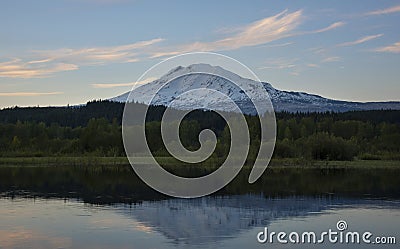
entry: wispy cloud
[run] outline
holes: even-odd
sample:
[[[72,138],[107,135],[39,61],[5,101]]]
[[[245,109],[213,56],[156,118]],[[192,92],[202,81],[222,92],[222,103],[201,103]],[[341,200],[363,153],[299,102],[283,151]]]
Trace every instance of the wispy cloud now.
[[[323,54],[327,52],[327,48],[319,47],[313,47],[315,48],[311,48],[307,50],[310,51],[315,54]]]
[[[345,25],[345,22],[339,21],[340,22],[336,22],[324,28],[308,32],[309,33],[320,33],[332,30],[340,27]]]
[[[293,71],[289,73],[294,76],[299,76],[300,75],[300,71]]]
[[[335,45],[338,47],[341,47],[357,45],[380,37],[384,35],[382,34],[378,34],[376,35],[371,35],[362,37],[354,41],[346,42],[339,44]]]
[[[294,44],[294,42],[288,42],[284,43],[276,44],[267,45],[263,45],[263,47],[271,48],[280,47],[284,47]]]
[[[288,69],[296,67],[296,66],[295,62],[299,60],[298,58],[290,59],[282,58],[278,58],[276,59],[272,59],[266,62],[264,66],[259,67],[258,69]]]
[[[364,15],[380,15],[389,14],[393,13],[400,12],[400,5],[396,5],[398,6],[393,6],[388,8],[377,10],[369,12],[368,12]]]
[[[0,229],[0,239],[2,248],[17,248],[26,247],[27,243],[33,247],[50,248],[64,248],[71,247],[72,243],[72,239],[68,237],[59,237],[52,235],[47,234],[32,230],[29,230],[22,227],[18,227],[7,230],[5,229]]]
[[[398,42],[397,42],[391,45],[383,47],[378,48],[373,51],[379,52],[383,52],[396,53],[400,53],[400,41]]]
[[[5,97],[31,97],[40,96],[55,95],[59,95],[64,93],[62,92],[9,92],[3,93],[5,92],[0,92],[0,96]]]
[[[143,56],[144,50],[164,40],[160,38],[117,46],[83,48],[77,49],[65,48],[53,50],[35,50],[28,54],[25,59],[18,58],[16,59],[0,63],[0,77],[19,78],[35,78],[48,77],[57,72],[76,70],[83,65],[94,65],[110,63],[127,62],[135,62],[141,59],[140,56]]]
[[[165,48],[157,52],[153,53],[152,58],[194,51],[217,51],[234,50],[240,48],[264,44],[273,41],[287,37],[292,36],[295,29],[302,22],[302,11],[300,10],[290,13],[286,10],[279,14],[259,20],[243,27],[233,29],[235,32],[229,36],[215,41],[207,42],[197,42],[175,46],[170,48]]]
[[[33,64],[44,63],[52,61],[52,59],[50,58],[46,58],[48,59],[35,60],[27,62],[29,64]]]
[[[90,84],[95,88],[101,88],[106,89],[111,88],[122,87],[131,86],[135,85],[135,82],[131,82],[129,83],[96,83]]]
[[[343,26],[345,22],[336,22],[324,28],[316,30],[301,32],[295,30],[302,22],[304,18],[302,10],[291,12],[285,11],[277,14],[254,22],[244,26],[231,28],[229,34],[221,34],[225,37],[212,41],[206,42],[200,41],[172,46],[167,47],[158,45],[165,39],[159,38],[124,45],[100,47],[76,48],[63,48],[52,50],[34,50],[24,58],[20,58],[12,61],[0,63],[0,77],[23,78],[30,78],[47,77],[58,72],[75,70],[82,66],[91,65],[99,65],[113,63],[123,63],[139,61],[145,59],[176,55],[181,53],[197,51],[220,51],[235,50],[240,48],[261,45],[284,38],[295,36],[325,32]],[[293,43],[288,42],[282,44],[270,45],[270,47],[286,46]],[[112,84],[108,87],[126,86],[130,83],[121,83],[117,85]],[[95,87],[106,88],[108,84],[99,85]]]
[[[90,85],[95,88],[101,88],[106,89],[118,87],[126,87],[128,86],[133,87],[133,86],[137,87],[144,84],[148,83],[157,79],[158,78],[152,77],[150,78],[149,78],[139,81],[127,83],[94,83]]]
[[[319,66],[319,65],[312,63],[307,64],[308,67],[314,68],[318,68]]]
[[[330,56],[332,57],[327,57],[322,60],[322,62],[326,63],[329,62],[334,62],[339,61],[342,59],[338,56]]]
[[[19,78],[38,78],[47,77],[52,74],[58,72],[76,70],[78,69],[78,66],[74,64],[66,63],[59,62],[48,65],[44,64],[48,60],[38,61],[32,61],[24,62],[20,59],[16,59],[0,63],[0,77]]]
[[[149,48],[151,46],[164,40],[160,38],[128,44],[124,45],[103,47],[94,47],[79,49],[64,48],[60,49],[52,50],[37,50],[33,52],[46,58],[42,60],[52,61],[56,60],[71,61],[78,64],[102,64],[112,62],[130,62],[139,60],[139,55],[143,53],[143,49]]]
[[[161,49],[152,54],[151,58],[154,58],[168,56],[195,51],[222,51],[239,49],[240,48],[261,45],[284,38],[295,36],[320,33],[336,29],[346,24],[343,22],[336,22],[324,28],[310,31],[295,32],[296,28],[301,24],[304,18],[302,10],[295,11],[290,13],[286,10],[279,14],[259,20],[243,27],[231,28],[223,33],[230,33],[231,35],[219,40],[208,42],[195,42]],[[286,46],[292,43],[276,44],[275,46]],[[269,45],[272,47],[275,45]]]

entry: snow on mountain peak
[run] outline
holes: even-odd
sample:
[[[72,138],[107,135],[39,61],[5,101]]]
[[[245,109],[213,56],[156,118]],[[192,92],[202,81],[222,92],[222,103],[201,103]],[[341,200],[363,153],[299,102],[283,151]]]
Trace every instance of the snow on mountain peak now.
[[[203,63],[200,63],[196,64],[192,64],[188,66],[184,67],[185,66],[179,66],[171,70],[166,74],[159,79],[160,81],[165,82],[166,82],[180,76],[191,74],[199,74],[201,73],[213,75],[217,75],[224,78],[229,79],[232,81],[241,80],[245,80],[245,79],[234,73],[223,68],[219,66],[215,66],[208,64]]]
[[[339,112],[353,110],[390,109],[400,109],[400,102],[376,102],[366,103],[341,101],[329,99],[316,95],[300,92],[294,92],[282,91],[274,88],[271,84],[264,82],[260,83],[256,81],[242,77],[219,66],[214,66],[207,64],[202,63],[185,66],[179,66],[174,68],[158,79],[144,85],[138,87],[129,92],[111,99],[111,101],[122,102],[131,101],[154,105],[163,105],[168,106],[173,102],[174,108],[183,109],[189,109],[198,108],[225,111],[237,111],[232,102],[220,97],[223,95],[227,96],[239,106],[242,112],[249,114],[256,114],[252,101],[266,101],[265,89],[268,93],[274,107],[275,111],[304,112],[317,112],[334,111]]]

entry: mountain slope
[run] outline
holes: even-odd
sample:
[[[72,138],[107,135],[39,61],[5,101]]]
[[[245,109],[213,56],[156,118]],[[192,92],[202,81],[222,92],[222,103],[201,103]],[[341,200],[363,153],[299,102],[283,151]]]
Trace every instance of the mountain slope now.
[[[256,114],[255,109],[249,98],[243,90],[251,92],[254,101],[265,101],[265,97],[256,87],[258,83],[250,79],[243,78],[238,75],[217,66],[216,67],[206,64],[196,64],[186,67],[177,67],[166,74],[159,79],[139,87],[133,90],[129,97],[130,91],[122,95],[109,99],[118,102],[126,102],[127,100],[142,103],[156,105],[168,105],[174,100],[174,107],[180,109],[191,109],[195,108],[228,111],[236,111],[231,102],[224,99],[220,94],[213,92],[204,89],[214,90],[226,95],[236,103],[244,113],[251,114]],[[327,111],[342,112],[356,110],[400,109],[400,102],[354,102],[335,100],[326,98],[316,95],[300,92],[296,92],[282,91],[274,88],[271,84],[263,82],[262,85],[269,94],[275,111],[302,112],[323,112]],[[243,89],[241,89],[229,81],[239,82]],[[158,94],[153,100],[152,97],[158,90]],[[204,88],[199,91],[192,91],[199,88]],[[167,82],[169,82],[165,87],[161,87]],[[206,74],[197,72],[208,72]]]

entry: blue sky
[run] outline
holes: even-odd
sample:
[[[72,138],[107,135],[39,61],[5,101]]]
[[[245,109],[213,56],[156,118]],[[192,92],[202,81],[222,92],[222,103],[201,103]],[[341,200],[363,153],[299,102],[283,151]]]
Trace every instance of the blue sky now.
[[[261,80],[269,82],[278,89],[303,91],[337,99],[360,101],[377,101],[400,100],[400,1],[250,1],[189,1],[89,0],[11,1],[5,0],[0,2],[0,107],[16,106],[83,104],[89,100],[112,97],[128,91],[145,70],[162,60],[180,53],[199,51],[217,52],[234,58],[251,68]]]

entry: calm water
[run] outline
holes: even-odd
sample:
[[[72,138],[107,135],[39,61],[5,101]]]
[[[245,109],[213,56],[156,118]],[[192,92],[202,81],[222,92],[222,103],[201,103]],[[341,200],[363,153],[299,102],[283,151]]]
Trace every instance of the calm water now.
[[[346,231],[371,232],[376,236],[394,236],[397,240],[397,245],[385,245],[384,248],[398,248],[400,237],[400,205],[398,176],[400,171],[328,171],[322,170],[299,171],[295,170],[269,171],[257,185],[246,185],[240,177],[216,195],[195,199],[183,199],[169,198],[158,194],[141,184],[129,169],[102,168],[40,167],[10,167],[0,166],[0,248],[311,248],[333,248],[329,242],[315,245],[300,245],[272,243],[260,244],[257,240],[257,234],[267,227],[269,231],[282,232],[295,232],[312,231],[318,234],[329,229],[337,230],[336,223],[340,220],[345,220],[349,226]],[[334,248],[381,248],[376,245],[354,244],[341,244],[335,243]]]

